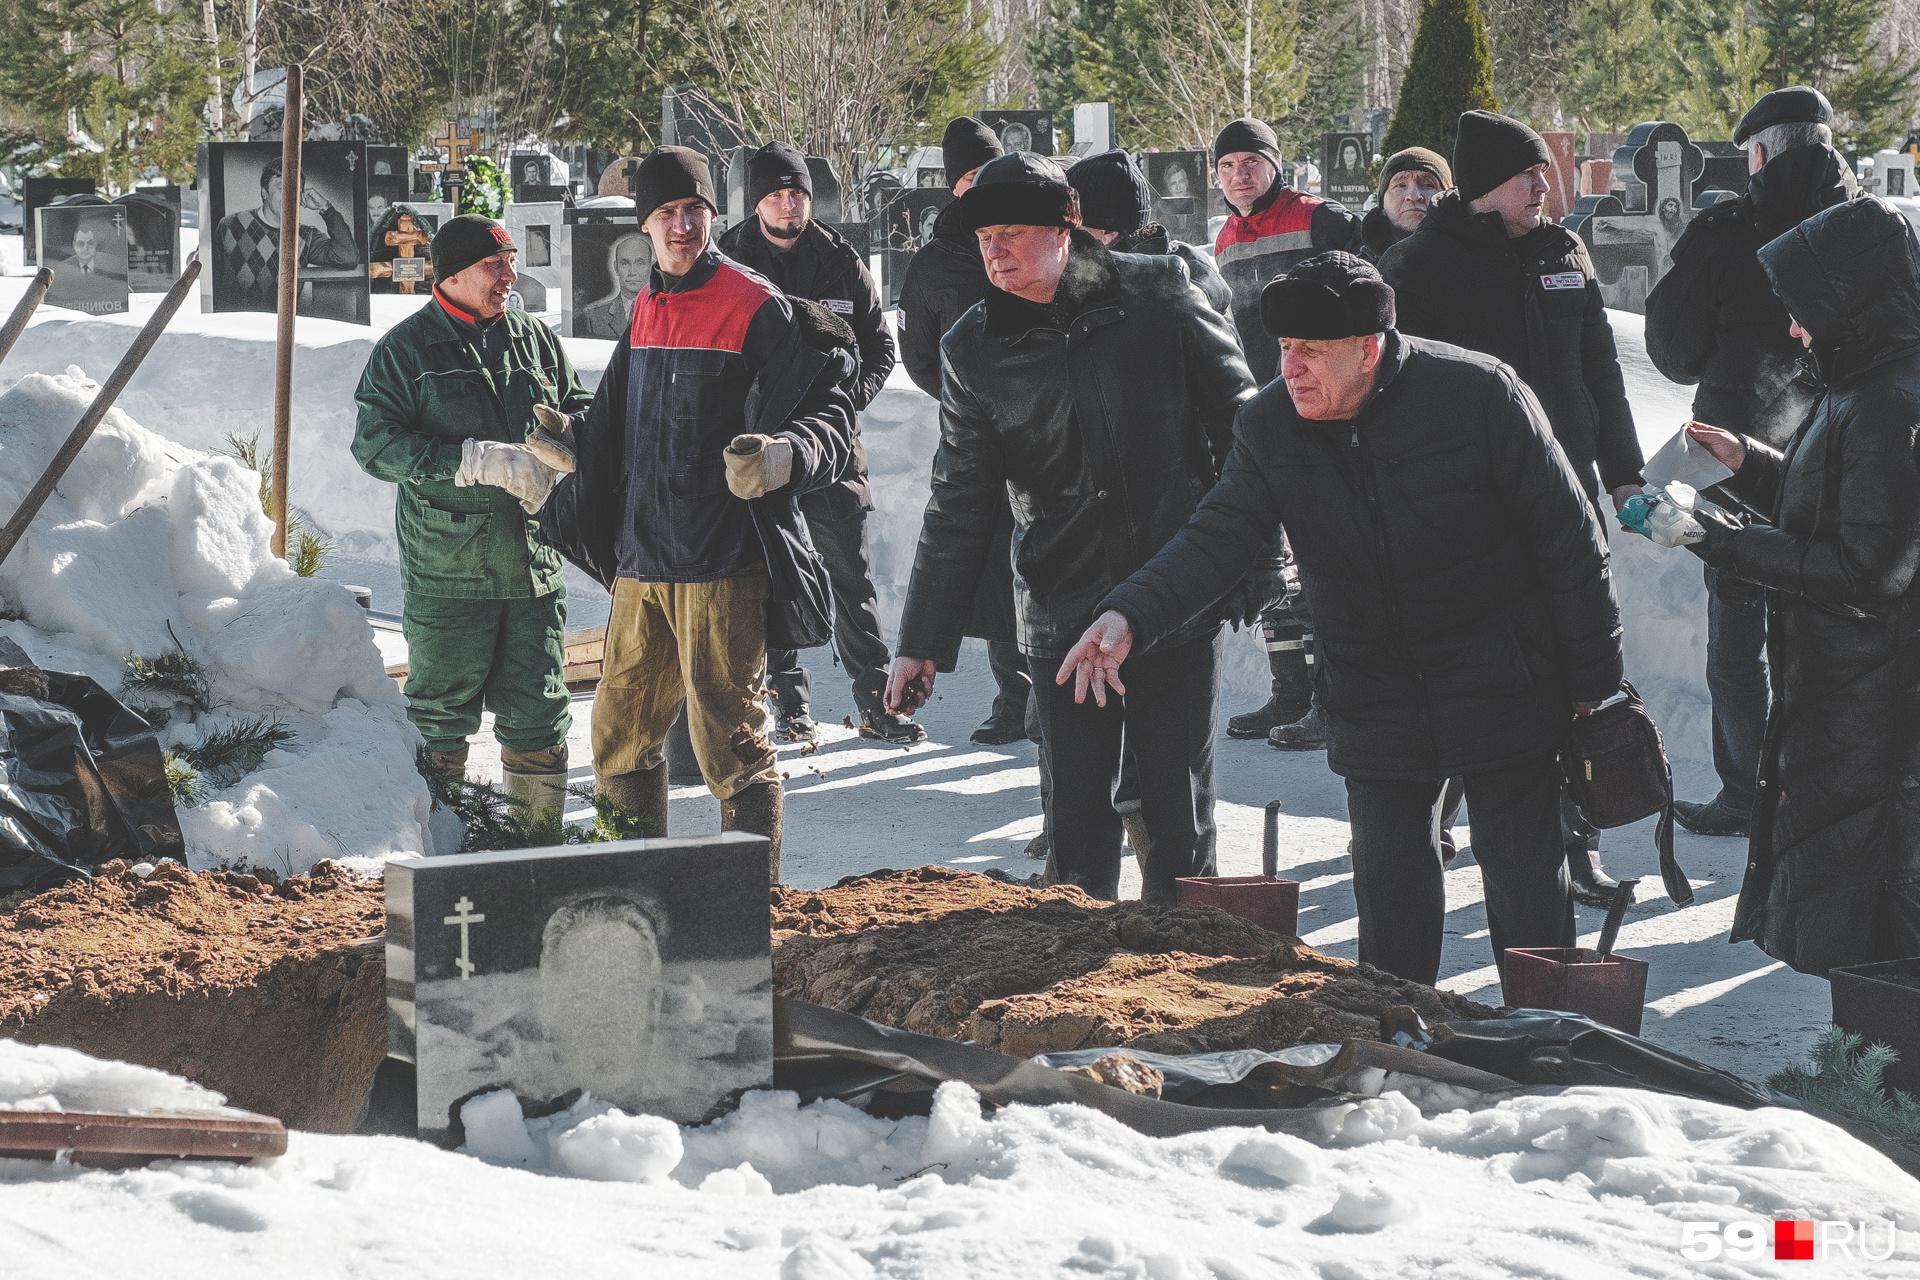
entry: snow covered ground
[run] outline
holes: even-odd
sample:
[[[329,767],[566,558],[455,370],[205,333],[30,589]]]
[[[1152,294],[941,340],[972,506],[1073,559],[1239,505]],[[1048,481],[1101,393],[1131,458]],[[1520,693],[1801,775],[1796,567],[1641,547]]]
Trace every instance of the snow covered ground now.
[[[799,886],[828,884],[844,875],[931,862],[1024,875],[1038,868],[1020,853],[1040,825],[1035,750],[1029,743],[984,749],[966,741],[992,700],[983,647],[970,641],[958,673],[940,678],[934,702],[921,714],[931,740],[908,752],[861,740],[848,729],[829,729],[823,750],[803,758],[793,746],[782,750],[790,789],[783,878]],[[1607,833],[1603,846],[1612,873],[1647,878],[1621,938],[1622,951],[1652,961],[1646,1034],[1656,1041],[1754,1078],[1799,1060],[1829,1016],[1827,986],[1774,963],[1752,945],[1724,942],[1744,862],[1744,841],[1678,835],[1677,853],[1697,888],[1694,906],[1675,911],[1660,893],[1650,822]],[[353,389],[373,340],[418,301],[376,297],[373,328],[302,319],[296,368],[294,500],[350,554],[337,573],[364,578],[385,566],[395,585],[376,596],[375,609],[399,611],[390,528],[391,492],[363,475],[349,456]],[[1302,932],[1316,946],[1351,957],[1356,937],[1343,786],[1318,753],[1288,754],[1222,737],[1218,746],[1222,872],[1257,873],[1261,807],[1271,798],[1283,801],[1283,868],[1302,883]],[[1614,535],[1615,566],[1626,619],[1628,670],[1663,728],[1682,796],[1704,798],[1714,790],[1704,677],[1705,607],[1697,560],[1631,535]],[[272,327],[265,317],[199,314],[189,304],[131,386],[121,405],[146,427],[197,448],[217,448],[229,431],[270,436]],[[934,406],[899,373],[862,421],[878,508],[869,525],[884,615],[891,629],[908,576],[938,430]],[[44,307],[0,373],[0,388],[29,371],[59,372],[75,362],[103,378],[155,299],[136,295],[134,315],[102,320]],[[1442,986],[1498,1003],[1476,868],[1458,864],[1448,875],[1449,913]],[[1690,391],[1663,381],[1645,357],[1640,316],[1612,315],[1643,441],[1650,453],[1686,419]],[[1264,700],[1265,658],[1251,637],[1230,637],[1221,718]],[[853,709],[826,649],[807,654],[815,675],[817,717],[832,727]],[[701,787],[675,789],[671,819],[678,834],[718,830],[718,806]],[[581,698],[571,741],[575,782],[591,780],[590,699]],[[596,382],[613,344],[569,339],[566,346],[589,383]],[[604,594],[575,578],[569,586],[575,625],[604,615]],[[475,747],[475,772],[497,770],[497,753],[484,731]],[[19,239],[0,236],[0,259],[18,272]],[[0,277],[0,307],[9,307],[26,280]],[[1580,909],[1582,941],[1597,937],[1600,913]],[[122,655],[110,647],[74,661],[115,664]],[[1122,888],[1138,889],[1130,865]]]
[[[1920,1186],[1876,1153],[1808,1115],[1775,1109],[1750,1112],[1644,1092],[1581,1088],[1426,1114],[1397,1092],[1328,1111],[1314,1141],[1234,1127],[1173,1139],[1148,1139],[1083,1106],[1011,1107],[985,1119],[970,1089],[945,1084],[929,1117],[884,1121],[832,1102],[797,1108],[793,1094],[749,1093],[738,1111],[703,1129],[609,1112],[594,1102],[531,1124],[475,1101],[466,1110],[489,1161],[400,1139],[292,1135],[287,1156],[247,1167],[185,1160],[117,1174],[40,1161],[0,1159],[0,1273],[36,1277],[338,1277],[603,1276],[959,1280],[1091,1277],[1131,1280],[1368,1280],[1412,1276],[1553,1278],[1772,1275],[1773,1218],[1849,1222],[1850,1254],[1827,1249],[1820,1275],[1911,1277],[1920,1248]],[[120,1105],[137,1108],[142,1075],[158,1106],[180,1107],[192,1087],[139,1068],[105,1069],[0,1041],[0,1107],[84,1094],[68,1080],[109,1078]],[[1705,1269],[1681,1254],[1685,1223],[1731,1224],[1754,1265]]]

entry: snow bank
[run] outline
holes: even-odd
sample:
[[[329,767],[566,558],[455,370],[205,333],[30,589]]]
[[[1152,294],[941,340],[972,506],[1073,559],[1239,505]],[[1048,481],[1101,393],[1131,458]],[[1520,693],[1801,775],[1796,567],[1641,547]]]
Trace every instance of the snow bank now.
[[[1236,1127],[1171,1139],[1148,1139],[1083,1106],[1011,1107],[983,1119],[976,1094],[954,1083],[940,1089],[931,1117],[887,1122],[830,1101],[800,1108],[792,1094],[749,1093],[738,1113],[700,1129],[600,1112],[537,1136],[517,1119],[519,1154],[548,1152],[580,1178],[546,1176],[400,1140],[291,1135],[288,1156],[252,1167],[178,1161],[118,1174],[0,1159],[0,1236],[10,1239],[9,1263],[24,1274],[133,1273],[161,1277],[526,1274],[599,1276],[1008,1278],[1059,1277],[1374,1280],[1379,1277],[1693,1277],[1703,1273],[1680,1255],[1681,1224],[1693,1220],[1868,1219],[1875,1254],[1886,1247],[1889,1219],[1900,1229],[1892,1262],[1831,1261],[1821,1274],[1895,1276],[1910,1268],[1920,1241],[1920,1188],[1879,1155],[1809,1115],[1779,1109],[1749,1112],[1652,1093],[1582,1087],[1427,1115],[1396,1093],[1330,1113],[1328,1134],[1316,1143]]]
[[[111,410],[0,572],[0,630],[45,668],[84,671],[109,689],[119,689],[129,654],[153,657],[183,649],[208,674],[213,706],[195,719],[178,710],[162,737],[167,746],[193,747],[221,728],[259,717],[284,721],[295,738],[266,756],[262,768],[212,792],[205,803],[179,810],[190,863],[199,870],[242,861],[293,874],[326,857],[371,867],[388,858],[422,853],[430,798],[413,762],[420,739],[404,716],[404,700],[386,672],[367,620],[347,590],[335,583],[297,577],[269,548],[272,527],[260,509],[257,476],[229,458],[211,457],[168,440]],[[93,397],[97,386],[76,366],[58,375],[28,374],[0,396],[0,510],[15,510]]]
[[[143,1114],[160,1113],[243,1116],[249,1113],[225,1106],[226,1097],[174,1074],[134,1064],[99,1059],[69,1048],[23,1044],[10,1040],[0,1040],[0,1109],[31,1111],[82,1111]]]

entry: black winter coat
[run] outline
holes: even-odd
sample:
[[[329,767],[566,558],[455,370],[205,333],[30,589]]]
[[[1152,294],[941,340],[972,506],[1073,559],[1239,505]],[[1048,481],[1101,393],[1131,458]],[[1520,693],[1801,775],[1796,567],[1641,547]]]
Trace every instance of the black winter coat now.
[[[1390,332],[1371,398],[1351,422],[1301,419],[1283,382],[1272,383],[1240,411],[1225,472],[1187,526],[1156,557],[1099,603],[1128,617],[1138,644],[1153,642],[1235,585],[1275,522],[1285,524],[1315,619],[1317,695],[1332,724],[1328,765],[1343,777],[1436,781],[1505,767],[1555,751],[1569,729],[1574,701],[1603,701],[1622,679],[1621,629],[1605,543],[1592,505],[1550,433],[1537,400],[1510,368],[1476,354]]]
[[[1365,213],[1362,219],[1360,233],[1362,245],[1359,255],[1377,264],[1386,251],[1414,233],[1401,231],[1391,220],[1383,207],[1377,205]]]
[[[1092,621],[1095,604],[1178,531],[1214,482],[1231,442],[1233,417],[1255,388],[1228,321],[1211,307],[1177,259],[1110,253],[1087,233],[1076,230],[1058,297],[1044,308],[996,288],[949,331],[943,343],[942,437],[896,651],[953,670],[972,586],[993,556],[992,530],[999,503],[1010,492],[1016,525],[1013,554],[1020,647],[1028,656],[1061,657]],[[1220,614],[1199,618],[1217,596],[1168,628],[1184,638],[1218,628]],[[1271,542],[1272,523],[1255,545]]]
[[[1593,473],[1597,462],[1601,489],[1639,484],[1643,462],[1610,325],[1587,252],[1578,237],[1556,225],[1546,223],[1518,239],[1509,238],[1498,213],[1477,214],[1451,190],[1436,202],[1417,230],[1381,255],[1379,270],[1395,291],[1398,327],[1404,333],[1483,352],[1513,367],[1539,398],[1556,438],[1586,490],[1598,496]]]
[[[1726,486],[1773,517],[1773,527],[1756,525],[1708,540],[1703,559],[1768,589],[1768,650],[1772,697],[1749,860],[1731,934],[1806,972],[1822,975],[1835,966],[1920,954],[1920,582],[1920,474],[1914,454],[1920,427],[1920,251],[1903,217],[1879,200],[1863,199],[1832,209],[1765,247],[1759,258],[1788,309],[1816,338],[1814,355],[1829,388],[1782,456],[1749,437],[1746,462]]]
[[[883,387],[896,362],[894,341],[884,319],[879,293],[867,267],[852,246],[830,228],[810,220],[791,254],[777,256],[763,235],[756,214],[731,228],[718,240],[721,250],[770,280],[790,296],[814,302],[846,324],[855,338],[859,369],[849,390],[856,410],[864,409]],[[873,510],[865,455],[856,417],[853,439],[853,461],[845,478],[836,486],[804,495],[801,506],[810,516],[827,519],[850,516],[858,510]]]
[[[1190,277],[1216,311],[1231,317],[1232,293],[1210,256],[1185,242],[1172,240],[1167,229],[1161,223],[1151,222],[1132,232],[1121,234],[1109,247],[1111,252],[1158,256],[1175,255],[1186,263]]]
[[[1691,408],[1695,419],[1784,448],[1812,405],[1819,389],[1803,372],[1803,349],[1790,334],[1787,310],[1774,293],[1756,257],[1761,246],[1824,209],[1852,198],[1857,186],[1842,157],[1830,147],[1815,145],[1792,149],[1771,160],[1752,178],[1748,194],[1697,213],[1672,251],[1673,266],[1648,296],[1645,331],[1648,356],[1667,379],[1698,388]]]
[[[956,321],[989,293],[990,286],[976,236],[959,228],[955,204],[947,206],[936,223],[934,239],[913,255],[899,294],[901,360],[915,385],[937,400],[941,395],[941,340]],[[1010,504],[1003,498],[996,520],[993,545],[996,549],[974,592],[964,634],[989,641],[1012,642],[1016,636],[1010,546],[1014,523]]]

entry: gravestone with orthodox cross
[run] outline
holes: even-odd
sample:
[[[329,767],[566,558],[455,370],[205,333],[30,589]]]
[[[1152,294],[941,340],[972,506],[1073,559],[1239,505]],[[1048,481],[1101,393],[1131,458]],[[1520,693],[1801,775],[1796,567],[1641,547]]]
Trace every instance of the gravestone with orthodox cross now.
[[[1695,189],[1706,165],[1702,149],[1690,141],[1683,126],[1670,122],[1648,122],[1636,126],[1612,157],[1615,177],[1634,176],[1630,194],[1643,189],[1644,201],[1636,197],[1634,209],[1613,194],[1582,196],[1563,225],[1586,243],[1607,306],[1644,314],[1646,296],[1671,267],[1671,251],[1695,213]]]
[[[569,1103],[583,1091],[622,1108],[695,1124],[726,1109],[744,1089],[769,1087],[772,1079],[772,1010],[767,841],[761,837],[727,832],[711,837],[646,840],[437,857],[390,863],[386,875],[389,1056],[413,1063],[418,1135],[447,1144],[461,1105],[482,1092],[510,1089],[531,1114]]]

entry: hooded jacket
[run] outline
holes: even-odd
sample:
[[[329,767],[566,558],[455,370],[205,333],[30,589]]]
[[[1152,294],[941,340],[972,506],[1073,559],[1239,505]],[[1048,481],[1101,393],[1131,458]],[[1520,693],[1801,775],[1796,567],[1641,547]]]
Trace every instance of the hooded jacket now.
[[[1351,778],[1429,782],[1507,767],[1555,751],[1571,725],[1572,703],[1605,700],[1622,679],[1621,628],[1606,546],[1593,508],[1548,429],[1538,401],[1510,368],[1482,355],[1389,332],[1369,400],[1350,422],[1301,419],[1283,382],[1273,382],[1239,412],[1225,472],[1189,522],[1156,556],[1095,606],[1127,616],[1138,646],[1152,644],[1227,592],[1243,574],[1276,523],[1285,525],[1315,620],[1316,694],[1331,722],[1328,767]]]
[[[1062,656],[1093,619],[1095,603],[1176,533],[1213,483],[1229,446],[1234,412],[1255,390],[1229,325],[1205,300],[1179,259],[1111,253],[1084,231],[1076,231],[1056,299],[1043,307],[996,288],[956,323],[943,340],[942,435],[896,652],[933,661],[941,672],[954,669],[972,587],[996,552],[992,534],[999,505],[1010,492],[1016,526],[1012,544],[1019,646],[1028,656]],[[1179,619],[1182,639],[1218,628],[1220,615]],[[1271,542],[1271,523],[1257,543]]]
[[[1133,231],[1121,234],[1109,247],[1110,252],[1140,254],[1150,256],[1177,256],[1186,264],[1191,280],[1199,288],[1216,311],[1231,318],[1232,293],[1209,255],[1182,241],[1172,240],[1168,229],[1158,222],[1151,222]]]
[[[1920,250],[1903,216],[1879,199],[1860,199],[1828,210],[1762,248],[1758,259],[1787,309],[1816,338],[1812,354],[1827,389],[1783,453],[1748,436],[1746,461],[1724,486],[1772,517],[1772,523],[1721,533],[1704,544],[1703,557],[1717,568],[1768,588],[1767,640],[1772,696],[1747,868],[1731,933],[1802,971],[1823,976],[1835,966],[1920,954],[1920,674],[1920,475],[1914,452],[1920,429]]]
[[[1394,290],[1400,331],[1491,355],[1514,368],[1539,399],[1556,438],[1589,493],[1639,484],[1643,461],[1601,292],[1584,245],[1573,233],[1547,222],[1519,238],[1509,238],[1498,212],[1475,214],[1455,190],[1440,196],[1416,231],[1381,255],[1378,268]]]
[[[824,642],[831,633],[831,593],[824,565],[812,545],[797,499],[841,480],[852,459],[852,405],[846,389],[858,364],[830,335],[812,335],[781,291],[710,246],[685,276],[670,282],[655,269],[588,409],[573,418],[578,469],[560,480],[540,513],[540,536],[610,591],[616,578],[675,583],[711,582],[763,566],[769,574],[767,641],[770,648],[807,648]],[[723,453],[735,435],[748,432],[779,436],[794,446],[792,476],[786,487],[751,501],[739,499],[728,488]]]
[[[1215,264],[1231,291],[1234,323],[1256,384],[1265,385],[1275,377],[1280,359],[1277,341],[1265,332],[1259,302],[1265,285],[1307,257],[1329,250],[1353,251],[1358,247],[1360,218],[1339,203],[1309,196],[1282,185],[1276,176],[1273,186],[1254,202],[1246,215],[1230,212],[1215,240]]]
[[[1664,377],[1697,388],[1692,407],[1696,420],[1762,439],[1777,449],[1787,445],[1817,395],[1817,384],[1803,376],[1802,345],[1790,335],[1788,311],[1775,294],[1756,256],[1761,246],[1823,210],[1853,197],[1858,187],[1843,158],[1829,146],[1811,145],[1782,152],[1753,176],[1747,195],[1698,212],[1672,250],[1672,268],[1648,295],[1645,332],[1648,355]]]

